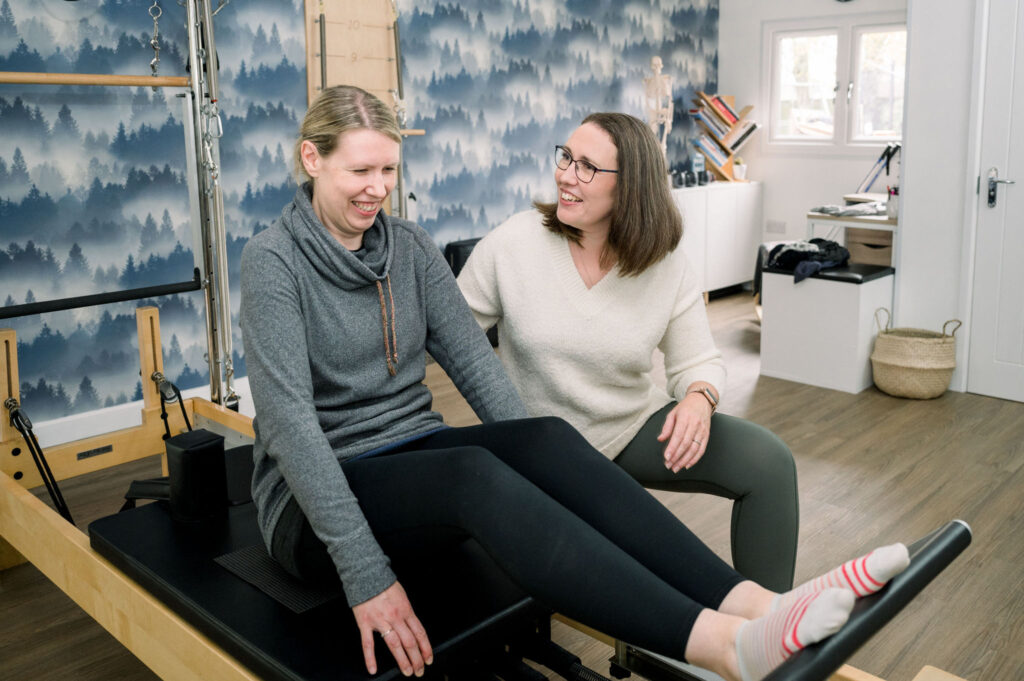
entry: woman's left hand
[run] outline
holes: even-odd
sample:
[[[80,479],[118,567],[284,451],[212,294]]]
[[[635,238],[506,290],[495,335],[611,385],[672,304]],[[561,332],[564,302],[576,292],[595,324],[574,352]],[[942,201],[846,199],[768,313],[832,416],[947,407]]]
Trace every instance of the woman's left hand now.
[[[668,414],[661,432],[657,438],[659,442],[669,441],[664,451],[665,467],[677,473],[684,468],[689,469],[700,460],[707,448],[712,410],[710,403],[702,394],[694,392],[686,395]]]

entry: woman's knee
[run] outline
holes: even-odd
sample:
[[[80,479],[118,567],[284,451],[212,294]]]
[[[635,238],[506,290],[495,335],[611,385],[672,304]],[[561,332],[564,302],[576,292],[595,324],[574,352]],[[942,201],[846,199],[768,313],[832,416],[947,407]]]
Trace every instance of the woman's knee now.
[[[792,451],[775,433],[760,425],[744,419],[717,414],[712,422],[711,442],[715,442],[716,435],[720,436],[717,444],[726,444],[730,450],[743,453],[745,467],[753,475],[771,480],[775,484],[787,484],[791,481],[795,486],[796,474],[796,466]]]
[[[544,416],[530,419],[524,422],[524,436],[529,438],[540,449],[554,447],[563,452],[567,450],[592,450],[591,446],[584,437],[576,428],[560,417],[552,416]]]

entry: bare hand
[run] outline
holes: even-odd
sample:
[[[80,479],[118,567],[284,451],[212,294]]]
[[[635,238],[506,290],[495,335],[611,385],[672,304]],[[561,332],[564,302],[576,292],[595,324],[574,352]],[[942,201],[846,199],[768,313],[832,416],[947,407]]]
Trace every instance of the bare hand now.
[[[378,672],[374,650],[374,632],[379,633],[394,657],[402,673],[406,676],[423,676],[425,665],[433,663],[433,653],[425,630],[416,616],[405,592],[397,580],[393,585],[373,598],[353,607],[353,613],[360,631],[365,663],[369,674],[373,675]]]
[[[657,439],[660,442],[668,441],[664,453],[665,467],[677,473],[684,468],[690,468],[697,463],[706,451],[712,412],[711,406],[705,397],[699,393],[690,393],[671,410],[667,416],[662,430]]]

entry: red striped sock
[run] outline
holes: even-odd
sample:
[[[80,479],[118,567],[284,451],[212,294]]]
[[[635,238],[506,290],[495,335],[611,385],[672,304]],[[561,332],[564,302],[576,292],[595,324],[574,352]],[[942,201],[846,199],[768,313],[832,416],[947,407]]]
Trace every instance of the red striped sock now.
[[[832,587],[849,588],[858,598],[873,594],[882,588],[892,577],[901,572],[909,565],[909,556],[906,546],[898,543],[878,548],[868,554],[847,562],[827,573],[805,583],[788,592],[776,596],[772,604],[772,611],[788,606],[800,597]]]
[[[827,588],[821,591],[806,594],[784,608],[776,610],[761,618],[744,623],[737,632],[736,649],[741,677],[744,681],[759,681],[796,652],[835,633],[846,623],[855,601],[853,593],[845,588]]]

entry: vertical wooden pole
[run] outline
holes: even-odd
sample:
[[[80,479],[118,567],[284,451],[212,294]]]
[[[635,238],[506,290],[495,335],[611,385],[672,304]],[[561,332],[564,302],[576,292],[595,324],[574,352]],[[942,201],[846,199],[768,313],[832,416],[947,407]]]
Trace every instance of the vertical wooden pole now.
[[[156,383],[152,378],[154,372],[163,372],[162,349],[158,308],[150,305],[136,309],[137,332],[139,351],[140,371],[144,404],[142,414],[144,424],[150,419],[159,418],[160,398]],[[168,475],[166,455],[161,456],[162,475]]]
[[[0,329],[0,445],[7,444],[21,443],[23,440],[19,432],[11,425],[8,410],[1,405],[10,397],[20,401],[19,378],[18,372],[16,332],[12,329]],[[10,545],[0,536],[0,571],[25,562],[25,558]],[[0,447],[0,454],[9,455],[10,447]]]
[[[136,314],[142,389],[144,404],[144,409],[159,408],[160,404],[159,394],[156,385],[152,378],[154,372],[163,372],[162,349],[159,324],[159,313],[157,308],[152,306],[137,308]]]
[[[13,329],[0,329],[0,407],[9,397],[20,401],[19,381],[17,361],[17,347],[16,334]],[[0,443],[21,439],[20,433],[11,425],[7,410],[0,408]]]

